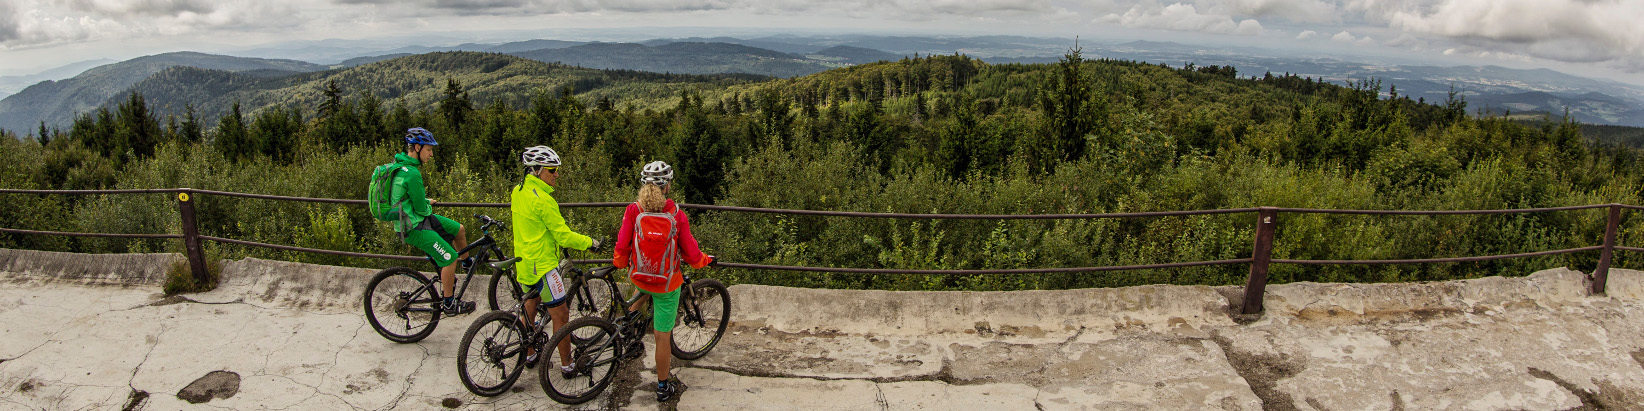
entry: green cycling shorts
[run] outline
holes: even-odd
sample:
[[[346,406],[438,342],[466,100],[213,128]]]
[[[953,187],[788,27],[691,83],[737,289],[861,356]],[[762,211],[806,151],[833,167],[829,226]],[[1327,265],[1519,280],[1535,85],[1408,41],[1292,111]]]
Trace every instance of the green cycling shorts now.
[[[461,227],[459,223],[440,215],[430,215],[419,224],[405,233],[405,242],[417,248],[433,259],[436,265],[442,268],[450,265],[458,258],[458,252],[451,244]]]
[[[671,332],[675,325],[676,321],[677,309],[683,287],[667,293],[654,293],[643,290],[638,290],[650,295],[652,299],[653,319],[653,327],[656,332]]]

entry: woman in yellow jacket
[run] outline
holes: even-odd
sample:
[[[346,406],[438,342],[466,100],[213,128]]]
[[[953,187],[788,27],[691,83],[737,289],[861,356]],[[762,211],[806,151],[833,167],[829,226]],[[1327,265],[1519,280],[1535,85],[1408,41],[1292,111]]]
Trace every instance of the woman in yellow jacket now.
[[[526,148],[521,157],[527,175],[522,183],[514,187],[511,193],[510,207],[513,215],[513,245],[516,255],[522,259],[516,266],[516,279],[526,293],[536,289],[539,296],[524,302],[526,324],[534,323],[538,304],[544,295],[550,298],[546,305],[555,332],[568,322],[567,286],[560,272],[560,248],[566,248],[598,251],[599,242],[585,235],[574,232],[567,225],[552,194],[560,174],[561,159],[553,149],[543,146]],[[569,340],[558,348],[563,364],[569,364]],[[526,367],[534,367],[538,359],[538,354],[528,347]],[[574,371],[567,366],[562,372]]]

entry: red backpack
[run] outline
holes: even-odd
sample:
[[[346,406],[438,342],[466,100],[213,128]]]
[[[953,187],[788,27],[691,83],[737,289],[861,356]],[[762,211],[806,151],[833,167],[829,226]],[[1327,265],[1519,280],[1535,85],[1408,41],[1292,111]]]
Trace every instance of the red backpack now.
[[[630,280],[637,286],[648,291],[660,293],[671,292],[671,285],[680,272],[678,250],[676,242],[677,228],[673,213],[661,213],[641,212],[635,217],[634,254],[633,267],[630,274]]]

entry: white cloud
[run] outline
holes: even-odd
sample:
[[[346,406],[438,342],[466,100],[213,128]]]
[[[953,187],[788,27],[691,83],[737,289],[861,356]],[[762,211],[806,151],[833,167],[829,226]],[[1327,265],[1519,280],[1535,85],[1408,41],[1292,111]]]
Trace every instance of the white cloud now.
[[[1631,61],[1644,60],[1644,26],[1637,22],[1644,14],[1644,1],[1628,0],[1347,0],[1345,10],[1362,13],[1365,20],[1408,33],[1447,39],[1477,48],[1497,51],[1493,56],[1518,55],[1568,62],[1615,62],[1626,66]]]
[[[0,3],[0,43],[11,41],[20,37],[19,24],[14,6],[8,3]]]
[[[1070,36],[1088,28],[1067,22],[1088,22],[1112,27],[1242,36],[1287,37],[1308,41],[1332,40],[1350,44],[1379,44],[1427,53],[1456,48],[1459,56],[1476,56],[1482,52],[1564,62],[1595,63],[1644,71],[1644,23],[1644,0],[847,0],[825,1],[803,0],[0,0],[0,50],[32,49],[70,43],[147,41],[151,44],[184,45],[235,37],[240,44],[289,38],[372,37],[418,29],[451,32],[474,30],[530,29],[564,25],[572,27],[681,26],[708,27],[775,27],[790,22],[817,27],[912,29],[981,34],[1065,33]]]
[[[1315,23],[1333,22],[1338,20],[1338,11],[1335,5],[1319,0],[1198,0],[1197,4],[1206,9],[1219,12],[1225,10],[1229,15],[1268,18],[1278,18],[1294,22]]]
[[[12,2],[0,7],[0,49],[42,46],[65,43],[156,36],[173,36],[211,30],[238,31],[252,31],[294,27],[302,24],[302,19],[297,18],[299,7],[296,3],[241,0],[211,2],[200,0],[26,0],[16,4],[13,10]]]
[[[1201,13],[1194,4],[1174,3],[1164,7],[1155,1],[1144,0],[1132,7],[1122,15],[1110,14],[1097,19],[1096,22],[1118,24],[1125,27],[1225,34],[1256,35],[1262,32],[1262,25],[1252,18],[1237,22],[1228,15]]]

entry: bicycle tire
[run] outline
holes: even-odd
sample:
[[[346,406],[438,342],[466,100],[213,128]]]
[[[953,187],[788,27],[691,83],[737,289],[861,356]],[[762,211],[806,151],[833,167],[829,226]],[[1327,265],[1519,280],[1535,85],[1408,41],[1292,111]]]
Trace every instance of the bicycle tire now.
[[[512,304],[518,303],[523,294],[512,269],[492,272],[489,287],[489,308],[494,311],[499,310],[506,310],[512,307]]]
[[[580,404],[591,400],[600,394],[613,380],[622,363],[622,346],[629,342],[617,335],[615,325],[605,319],[596,317],[583,317],[570,322],[544,344],[542,356],[537,367],[540,384],[549,397],[562,404]],[[573,378],[564,378],[561,367],[566,365],[555,348],[563,341],[571,340],[571,363],[577,365]],[[571,390],[579,386],[585,389],[577,391]]]
[[[404,311],[409,307],[408,300],[416,300],[425,294],[436,301],[432,282],[420,272],[406,267],[391,267],[376,274],[370,281],[362,297],[362,303],[368,322],[374,330],[387,339],[399,343],[413,343],[426,338],[437,327],[441,314],[435,302],[431,304],[428,311],[418,311],[427,313],[426,325],[413,326],[414,318],[424,316]],[[387,319],[392,320],[397,318],[405,321],[404,333],[398,332],[398,328],[385,326],[379,314],[390,314]],[[397,284],[382,285],[395,278],[412,280],[416,285],[409,289]]]
[[[499,395],[509,390],[520,376],[525,364],[525,345],[529,342],[516,316],[512,312],[492,311],[477,319],[468,329],[462,339],[457,354],[457,366],[461,382],[471,392],[479,396],[490,397]],[[475,340],[488,325],[497,324],[502,328],[485,336],[483,342],[476,347]],[[477,382],[475,377],[487,376],[495,373],[499,379],[492,385],[491,381]],[[483,367],[488,365],[498,372],[492,373]],[[512,368],[507,367],[511,361]]]
[[[687,360],[699,359],[713,349],[722,338],[728,325],[731,308],[730,295],[726,286],[718,280],[712,279],[695,280],[690,284],[689,299],[681,299],[676,318],[676,325],[671,338],[670,351],[675,357]]]
[[[570,312],[570,318],[593,317],[614,321],[617,315],[622,298],[615,284],[604,278],[591,276],[586,276],[582,282],[579,290],[575,290],[568,301]]]

